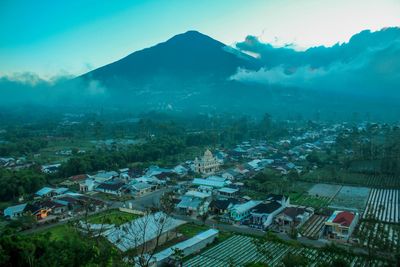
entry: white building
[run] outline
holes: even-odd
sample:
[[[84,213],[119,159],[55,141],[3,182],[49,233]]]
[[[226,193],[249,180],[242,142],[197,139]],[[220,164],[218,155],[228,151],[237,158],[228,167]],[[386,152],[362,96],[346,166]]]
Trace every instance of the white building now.
[[[216,157],[213,156],[210,150],[207,149],[204,154],[202,158],[196,158],[194,162],[195,172],[200,173],[206,174],[210,174],[214,173],[219,170],[220,164]]]

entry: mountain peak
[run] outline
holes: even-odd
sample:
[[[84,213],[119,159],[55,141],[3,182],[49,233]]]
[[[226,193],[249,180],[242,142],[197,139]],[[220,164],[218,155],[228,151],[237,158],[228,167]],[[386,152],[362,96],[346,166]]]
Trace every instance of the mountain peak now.
[[[200,42],[200,44],[207,45],[214,44],[212,45],[220,47],[226,45],[212,38],[211,37],[200,32],[195,30],[189,30],[189,31],[179,34],[176,35],[171,38],[164,43],[171,43],[175,45],[179,43],[183,43],[185,45],[196,42],[196,43]]]

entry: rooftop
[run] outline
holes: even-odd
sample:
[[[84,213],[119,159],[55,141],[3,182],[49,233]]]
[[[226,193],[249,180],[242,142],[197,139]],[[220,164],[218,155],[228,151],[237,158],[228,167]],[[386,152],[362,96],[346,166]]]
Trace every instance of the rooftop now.
[[[238,213],[242,213],[247,211],[253,208],[263,202],[261,201],[251,200],[242,204],[237,204],[232,208]]]
[[[260,213],[270,214],[282,207],[283,206],[279,203],[274,201],[273,202],[265,203],[261,203],[254,207],[254,208],[252,211],[252,213],[257,213],[262,214]]]
[[[233,194],[239,191],[238,189],[226,187],[224,187],[218,190],[218,191],[222,193]]]
[[[35,195],[40,196],[46,195],[47,194],[53,191],[55,189],[48,187],[44,187],[42,188],[38,191],[35,194]]]
[[[221,188],[225,186],[227,184],[223,181],[218,181],[206,179],[200,178],[194,178],[193,180],[193,184],[198,185],[202,185],[215,187],[219,187]]]
[[[166,249],[154,255],[155,260],[158,262],[162,261],[169,257],[173,254],[176,249],[183,251],[187,248],[191,247],[211,237],[218,235],[219,231],[215,229],[209,229],[209,230],[202,232],[191,238]]]
[[[344,211],[335,211],[327,221],[327,222],[331,222],[342,225],[342,226],[349,227],[353,221],[355,216],[356,215],[352,212]]]
[[[103,233],[104,236],[119,249],[124,252],[128,250],[139,246],[157,237],[157,233],[161,228],[163,233],[168,232],[185,223],[185,221],[180,220],[169,217],[161,212],[157,212],[157,213],[146,215],[137,219],[119,226],[108,230]],[[147,230],[143,233],[144,225]]]

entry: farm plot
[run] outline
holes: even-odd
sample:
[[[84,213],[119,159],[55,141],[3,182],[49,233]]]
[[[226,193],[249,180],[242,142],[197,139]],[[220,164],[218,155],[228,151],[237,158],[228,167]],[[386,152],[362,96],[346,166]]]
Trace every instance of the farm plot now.
[[[364,210],[367,203],[368,197],[370,192],[370,188],[364,187],[343,186],[339,192],[334,198],[330,204],[330,207],[336,209],[353,209],[359,211],[359,212]]]
[[[339,191],[342,187],[341,185],[325,184],[315,184],[309,191],[308,189],[308,194],[314,196],[326,197],[331,198],[335,196]]]
[[[294,204],[312,207],[317,208],[326,207],[330,203],[331,199],[330,197],[314,196],[309,195],[306,193],[307,194],[303,194],[296,198],[290,200]]]
[[[369,196],[366,209],[365,210],[363,218],[366,219],[373,219],[384,222],[395,223],[400,223],[400,190],[392,189],[372,189]]]
[[[372,175],[368,177],[367,186],[379,188],[400,188],[400,177],[390,176],[374,176]]]
[[[311,239],[318,239],[320,236],[322,229],[327,218],[326,216],[318,215],[314,214],[302,227],[300,231],[302,235]]]
[[[253,243],[254,237],[236,235],[223,242],[186,261],[182,266],[189,267],[196,267],[211,266],[215,267],[236,266],[244,266],[249,263],[254,262],[263,262],[268,264],[268,266],[280,266],[283,258],[288,253],[304,255],[307,259],[310,266],[315,266],[316,264],[329,263],[334,259],[340,257],[349,262],[350,266],[366,266],[367,263],[365,259],[360,256],[348,255],[340,255],[324,251],[311,248],[300,247],[296,247],[274,242],[266,242],[264,248],[267,252],[268,257],[258,253],[256,247]],[[383,266],[384,262],[376,260],[370,265],[375,266]]]
[[[363,221],[360,225],[355,232],[355,236],[361,240],[363,240],[361,245],[365,246],[369,245],[375,247],[379,250],[394,253],[400,253],[400,226],[395,224],[369,222]]]

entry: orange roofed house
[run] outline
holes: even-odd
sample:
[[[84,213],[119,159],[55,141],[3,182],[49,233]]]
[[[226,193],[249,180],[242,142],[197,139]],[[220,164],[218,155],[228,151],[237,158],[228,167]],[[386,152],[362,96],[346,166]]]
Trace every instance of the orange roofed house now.
[[[328,239],[331,239],[343,241],[348,241],[357,224],[360,215],[356,212],[342,211],[335,211],[328,219],[325,223],[325,233]]]

